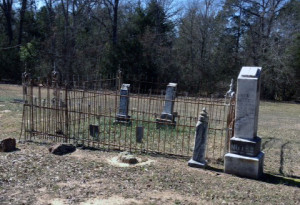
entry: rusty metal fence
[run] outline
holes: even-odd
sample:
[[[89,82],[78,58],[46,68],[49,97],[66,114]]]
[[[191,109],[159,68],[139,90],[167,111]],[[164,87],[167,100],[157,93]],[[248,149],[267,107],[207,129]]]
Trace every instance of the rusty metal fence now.
[[[235,102],[233,97],[217,98],[177,96],[174,101],[174,113],[176,113],[176,126],[167,126],[163,128],[157,128],[156,120],[162,112],[165,101],[165,92],[153,88],[142,90],[137,88],[132,90],[129,96],[130,100],[129,106],[130,124],[116,123],[116,117],[120,104],[120,88],[122,81],[120,72],[115,76],[103,77],[96,80],[74,80],[68,83],[63,83],[58,78],[58,73],[53,72],[51,79],[42,81],[32,79],[28,73],[23,73],[23,84],[24,104],[22,126],[22,136],[27,140],[34,140],[72,143],[72,144],[105,149],[112,149],[158,153],[182,156],[191,156],[193,152],[194,142],[195,126],[202,108],[206,107],[209,117],[209,131],[206,156],[209,161],[222,162],[223,156],[228,151],[229,140],[232,135]]]

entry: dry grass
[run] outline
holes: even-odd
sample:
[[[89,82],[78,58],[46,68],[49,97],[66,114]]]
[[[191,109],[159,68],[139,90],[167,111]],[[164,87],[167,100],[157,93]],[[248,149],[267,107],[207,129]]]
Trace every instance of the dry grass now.
[[[8,137],[12,137],[19,138],[20,130],[21,127],[22,111],[23,108],[21,104],[17,103],[13,103],[15,98],[16,99],[22,99],[22,88],[21,86],[11,85],[0,85],[0,128],[1,132],[0,135],[0,139],[2,139]]]
[[[292,176],[300,178],[300,109],[300,104],[266,102],[262,102],[260,107],[259,124],[259,129],[258,133],[263,139],[262,145],[264,149],[266,155],[265,160],[265,170],[271,173],[282,174],[288,176]]]
[[[221,170],[215,169],[206,170],[189,168],[185,159],[167,158],[163,156],[150,156],[142,155],[138,157],[151,159],[155,162],[144,166],[126,167],[114,167],[108,160],[117,156],[118,152],[93,151],[79,148],[75,153],[63,156],[56,156],[48,153],[49,144],[27,142],[18,144],[19,151],[8,153],[0,153],[0,204],[145,204],[288,204],[300,204],[300,180],[271,175],[279,173],[296,177],[300,177],[299,159],[300,147],[299,142],[300,131],[299,124],[300,106],[295,104],[261,102],[259,134],[263,139],[263,146],[266,154],[265,163],[265,169],[267,173],[262,181],[241,178],[225,174]],[[21,98],[21,87],[0,85],[0,131],[0,139],[7,137],[19,137],[22,108],[20,104],[8,103],[15,98]]]

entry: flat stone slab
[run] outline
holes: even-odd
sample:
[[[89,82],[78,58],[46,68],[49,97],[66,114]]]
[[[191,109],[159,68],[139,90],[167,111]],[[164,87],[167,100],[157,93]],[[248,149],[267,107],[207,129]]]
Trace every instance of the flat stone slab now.
[[[225,156],[225,173],[232,174],[239,176],[251,178],[258,179],[262,176],[263,172],[263,169],[264,153],[262,152],[261,151],[257,157],[249,157],[236,154],[228,153]]]
[[[257,137],[256,137],[252,140],[245,139],[233,137],[233,138],[230,139],[230,153],[242,155],[253,157],[257,156],[260,152],[261,144],[261,138]]]
[[[206,168],[207,167],[207,163],[205,161],[204,163],[198,162],[192,159],[191,158],[188,162],[188,166],[196,168]]]

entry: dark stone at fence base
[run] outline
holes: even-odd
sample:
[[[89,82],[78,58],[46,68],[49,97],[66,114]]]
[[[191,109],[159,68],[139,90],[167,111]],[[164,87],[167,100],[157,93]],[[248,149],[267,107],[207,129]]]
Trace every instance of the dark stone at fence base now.
[[[75,151],[76,151],[76,147],[71,144],[58,144],[56,145],[55,145],[49,148],[49,152],[53,153],[51,154],[59,155],[63,155],[71,153]]]
[[[16,150],[16,140],[13,138],[7,138],[1,141],[0,142],[0,152],[11,152]]]
[[[230,139],[230,153],[242,155],[252,157],[256,157],[260,152],[261,142],[261,138],[257,137],[256,137],[252,140],[245,139],[233,137],[233,138]]]

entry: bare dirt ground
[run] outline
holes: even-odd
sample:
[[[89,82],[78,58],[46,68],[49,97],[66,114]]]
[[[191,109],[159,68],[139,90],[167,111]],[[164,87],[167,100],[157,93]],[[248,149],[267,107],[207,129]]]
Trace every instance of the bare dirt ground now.
[[[89,204],[300,204],[300,147],[299,143],[300,129],[300,105],[295,104],[262,102],[260,110],[260,121],[259,134],[263,139],[263,147],[266,154],[265,163],[265,176],[261,181],[242,178],[229,175],[224,173],[220,169],[210,168],[206,170],[187,167],[187,159],[173,158],[163,156],[137,155],[147,162],[142,166],[134,166],[122,167],[112,163],[114,158],[119,154],[115,151],[93,150],[78,148],[74,153],[62,156],[51,155],[48,151],[49,144],[45,143],[27,142],[20,141],[17,145],[18,151],[7,153],[0,153],[0,204]],[[21,104],[11,103],[16,98],[22,98],[21,87],[17,86],[0,85],[0,139],[11,137],[19,138],[21,124],[22,108]]]

